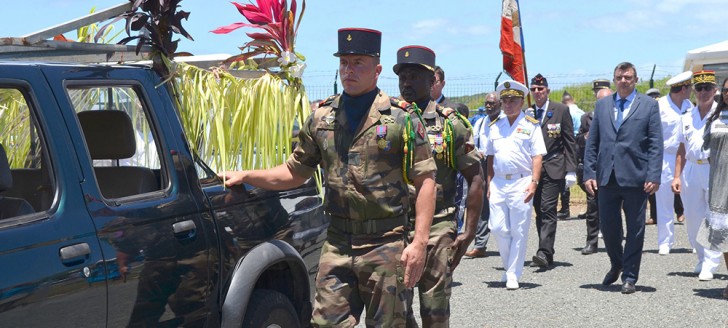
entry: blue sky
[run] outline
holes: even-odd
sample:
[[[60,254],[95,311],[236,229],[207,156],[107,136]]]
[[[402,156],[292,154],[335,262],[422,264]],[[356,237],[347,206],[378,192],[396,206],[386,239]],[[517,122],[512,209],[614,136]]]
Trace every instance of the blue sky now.
[[[613,67],[622,60],[636,64],[640,78],[648,79],[653,64],[657,65],[656,78],[682,72],[685,53],[689,50],[726,40],[724,21],[728,14],[727,0],[638,0],[587,1],[579,0],[520,0],[525,42],[527,69],[530,77],[540,72],[552,81],[575,83],[610,77]],[[354,1],[348,0],[309,0],[297,40],[297,51],[308,57],[304,80],[307,85],[332,85],[338,62],[332,55],[337,50],[336,31],[342,27],[365,27],[381,30],[383,34],[381,83],[396,84],[396,77],[391,69],[396,59],[396,50],[404,45],[417,44],[432,48],[437,53],[437,63],[445,69],[447,81],[451,83],[492,83],[502,68],[502,58],[498,47],[501,9],[501,0],[451,0],[447,1],[381,0]],[[232,55],[248,40],[243,28],[228,35],[216,35],[208,32],[217,27],[245,20],[229,1],[215,0],[183,0],[180,6],[192,14],[183,25],[196,38],[194,42],[183,40],[179,49],[197,54],[227,53]],[[98,9],[108,8],[125,0],[26,0],[3,3],[4,14],[0,26],[1,36],[21,36],[84,15],[94,6]]]

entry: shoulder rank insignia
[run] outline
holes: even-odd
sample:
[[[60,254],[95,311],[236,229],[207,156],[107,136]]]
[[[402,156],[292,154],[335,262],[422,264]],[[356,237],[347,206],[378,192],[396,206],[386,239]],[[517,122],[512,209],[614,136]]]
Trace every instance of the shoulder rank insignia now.
[[[495,120],[491,121],[488,126],[492,126],[498,121],[501,119],[501,116],[498,116]]]
[[[441,107],[438,105],[441,109],[442,114],[446,117],[449,117],[453,112],[454,114],[455,110],[451,108],[447,107]]]
[[[526,118],[528,121],[534,124],[538,124],[540,123],[539,120],[535,119],[534,117],[530,116],[527,115]]]
[[[411,104],[401,99],[394,97],[390,97],[390,101],[391,105],[392,106],[403,109],[409,109],[410,105]]]
[[[319,103],[319,107],[329,106],[339,95],[340,94],[335,94],[337,95],[333,95],[324,100]]]
[[[383,124],[391,124],[395,123],[395,119],[390,115],[382,115],[380,118],[380,122]]]

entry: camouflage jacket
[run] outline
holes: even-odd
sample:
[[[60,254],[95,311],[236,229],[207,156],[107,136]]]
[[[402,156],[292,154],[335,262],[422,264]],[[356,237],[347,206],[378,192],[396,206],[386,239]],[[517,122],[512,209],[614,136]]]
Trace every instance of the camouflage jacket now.
[[[402,108],[380,90],[368,112],[353,136],[349,131],[345,107],[339,95],[327,99],[307,120],[302,126],[299,136],[300,142],[287,161],[288,168],[302,176],[309,177],[315,172],[318,163],[324,168],[326,182],[325,211],[330,215],[351,220],[374,220],[391,218],[406,215],[409,209],[410,197],[404,175],[405,151],[404,129],[408,120],[412,122],[411,126],[415,139],[412,144],[414,149],[408,149],[411,165],[408,171],[408,179],[425,174],[433,174],[437,169],[431,154],[429,143],[425,139],[425,129],[419,117]]]
[[[458,114],[456,110],[439,106],[435,101],[430,101],[422,116],[426,126],[428,138],[437,167],[436,180],[436,204],[434,218],[443,218],[454,213],[456,208],[455,199],[457,180],[456,182],[457,173],[479,162],[482,156],[474,146],[472,128],[466,118]]]

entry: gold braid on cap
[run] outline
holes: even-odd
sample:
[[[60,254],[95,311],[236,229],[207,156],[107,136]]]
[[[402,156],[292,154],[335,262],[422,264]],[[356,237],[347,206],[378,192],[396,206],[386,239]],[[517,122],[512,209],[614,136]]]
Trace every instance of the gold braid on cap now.
[[[505,89],[501,91],[500,95],[501,99],[503,97],[519,97],[523,98],[524,96],[524,92],[521,91],[516,89]]]
[[[710,83],[717,84],[715,74],[711,73],[704,73],[700,74],[701,73],[697,74],[693,77],[693,82],[694,84],[705,83]]]
[[[688,80],[681,82],[672,84],[670,87],[677,87],[682,86],[689,85],[691,84],[691,80],[689,78]]]

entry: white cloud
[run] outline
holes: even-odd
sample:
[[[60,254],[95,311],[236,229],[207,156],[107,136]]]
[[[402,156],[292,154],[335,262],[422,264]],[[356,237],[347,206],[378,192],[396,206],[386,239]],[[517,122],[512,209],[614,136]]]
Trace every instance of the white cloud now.
[[[656,12],[644,10],[646,11],[632,11],[607,15],[588,20],[585,23],[586,26],[590,27],[602,32],[615,32],[619,33],[634,32],[638,32],[647,27],[653,28],[666,25],[664,21]]]
[[[446,26],[447,21],[443,19],[429,19],[416,22],[411,25],[413,29],[421,34],[430,34]]]
[[[678,26],[686,27],[696,24],[703,26],[705,22],[717,22],[723,20],[728,14],[725,0],[647,0],[634,3],[630,1],[630,11],[613,13],[593,18],[584,18],[583,25],[601,32],[613,32],[622,33],[646,31],[669,27],[674,30]]]

